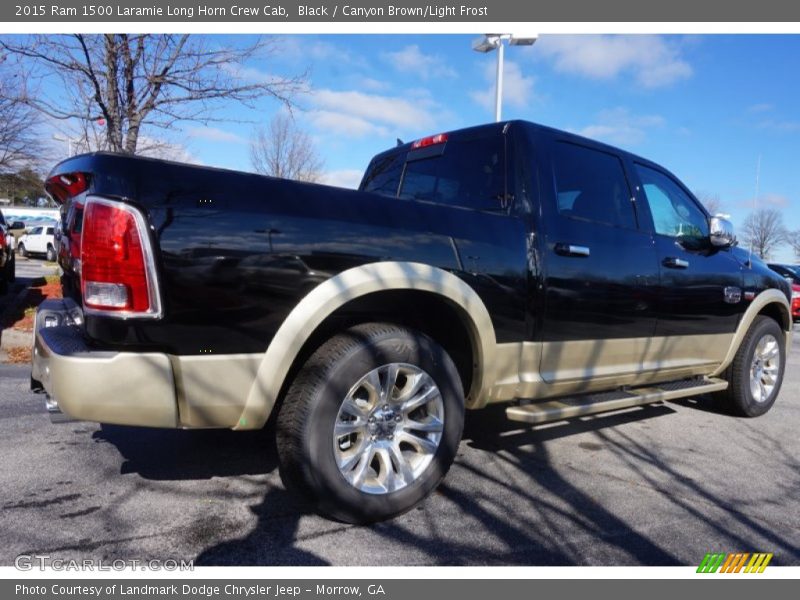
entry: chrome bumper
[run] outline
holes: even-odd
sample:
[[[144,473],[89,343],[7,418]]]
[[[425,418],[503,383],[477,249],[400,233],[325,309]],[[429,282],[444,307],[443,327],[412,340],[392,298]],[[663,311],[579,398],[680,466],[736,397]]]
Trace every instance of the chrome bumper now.
[[[36,312],[31,382],[33,389],[43,388],[48,396],[46,407],[51,414],[62,412],[72,419],[117,424],[172,428],[178,427],[178,411],[172,366],[167,355],[159,353],[135,353],[100,351],[88,347],[83,336],[81,310],[68,300],[46,300]]]

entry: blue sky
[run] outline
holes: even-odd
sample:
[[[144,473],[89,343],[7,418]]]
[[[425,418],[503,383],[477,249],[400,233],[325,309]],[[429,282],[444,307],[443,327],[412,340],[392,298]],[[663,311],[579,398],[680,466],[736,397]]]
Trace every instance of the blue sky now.
[[[753,204],[757,159],[761,154],[760,203],[783,210],[787,227],[800,228],[800,35],[614,36],[542,36],[534,46],[506,48],[504,118],[521,118],[573,131],[637,152],[668,167],[695,191],[718,195],[725,210],[739,226]],[[277,36],[274,53],[242,66],[241,76],[256,78],[295,74],[309,68],[310,92],[297,98],[296,122],[312,135],[325,162],[328,181],[354,186],[372,154],[394,145],[397,137],[407,141],[430,134],[489,121],[493,118],[495,53],[484,55],[471,51],[472,35],[359,35]],[[191,157],[204,164],[249,170],[248,142],[253,123],[214,123],[209,127],[190,123],[171,135],[171,141],[184,145]],[[218,116],[267,123],[281,105],[267,100],[254,111],[243,111],[240,107],[219,106]],[[245,38],[225,34],[214,39],[219,45],[240,44]],[[788,248],[778,258],[791,259]]]

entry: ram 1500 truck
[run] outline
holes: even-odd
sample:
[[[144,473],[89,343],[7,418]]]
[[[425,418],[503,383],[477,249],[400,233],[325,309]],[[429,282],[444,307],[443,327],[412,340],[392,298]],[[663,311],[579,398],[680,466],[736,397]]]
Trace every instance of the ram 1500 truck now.
[[[435,135],[385,151],[372,159],[358,191],[103,152],[72,157],[53,168],[46,189],[62,206],[61,259],[65,300],[45,303],[37,314],[31,385],[47,391],[47,407],[76,419],[151,427],[257,429],[274,414],[281,475],[327,515],[352,523],[390,518],[416,505],[436,487],[454,460],[466,410],[504,402],[509,420],[537,423],[712,392],[734,413],[753,417],[767,412],[779,395],[792,324],[788,282],[737,246],[729,221],[708,214],[686,186],[660,165],[618,149],[532,123],[513,121]]]

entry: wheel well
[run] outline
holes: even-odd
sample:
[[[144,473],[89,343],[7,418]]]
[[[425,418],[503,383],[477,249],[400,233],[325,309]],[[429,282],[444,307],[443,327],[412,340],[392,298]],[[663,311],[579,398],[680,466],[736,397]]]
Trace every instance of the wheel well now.
[[[469,395],[478,356],[477,341],[472,338],[466,314],[447,299],[435,293],[416,290],[387,290],[368,294],[352,300],[337,309],[322,322],[304,344],[294,361],[282,386],[280,398],[284,397],[286,389],[313,352],[323,343],[337,333],[358,324],[368,322],[387,322],[408,327],[426,334],[444,348],[453,360],[460,376],[465,395]]]
[[[777,322],[785,332],[786,331],[790,330],[792,326],[790,316],[781,307],[778,303],[774,302],[766,305],[760,310],[758,314],[768,316]]]

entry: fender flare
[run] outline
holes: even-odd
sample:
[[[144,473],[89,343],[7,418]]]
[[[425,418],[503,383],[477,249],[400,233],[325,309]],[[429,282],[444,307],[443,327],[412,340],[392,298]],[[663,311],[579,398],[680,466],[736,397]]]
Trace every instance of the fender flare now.
[[[392,290],[417,290],[436,293],[458,308],[465,320],[476,352],[472,391],[467,399],[467,407],[480,407],[487,402],[489,388],[494,382],[496,347],[495,332],[486,306],[472,288],[456,276],[442,269],[420,263],[393,261],[384,261],[351,268],[319,284],[300,301],[285,319],[270,343],[259,365],[242,413],[234,430],[262,428],[276,403],[285,379],[304,344],[325,319],[348,302],[370,293]]]
[[[738,325],[723,362],[709,376],[716,377],[723,373],[732,362],[746,334],[756,317],[768,304],[775,304],[779,305],[789,326],[788,331],[781,323],[781,327],[786,332],[787,346],[787,351],[791,344],[791,332],[792,322],[790,305],[784,293],[776,289],[767,289],[758,294],[748,307]]]

